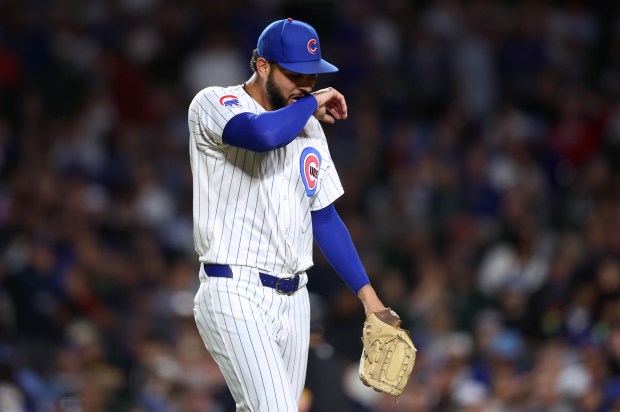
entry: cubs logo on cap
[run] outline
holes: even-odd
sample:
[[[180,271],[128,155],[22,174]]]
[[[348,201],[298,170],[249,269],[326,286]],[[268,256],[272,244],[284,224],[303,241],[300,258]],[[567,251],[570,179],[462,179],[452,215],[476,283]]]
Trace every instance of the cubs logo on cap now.
[[[318,50],[317,41],[316,39],[310,39],[308,42],[307,46],[308,50],[311,54],[315,54]]]
[[[259,56],[276,63],[287,70],[303,74],[319,74],[339,71],[337,67],[322,59],[320,43],[317,33],[313,27],[304,22],[290,18],[276,21],[267,26],[259,37],[257,47]]]
[[[224,95],[226,96],[222,96],[219,100],[220,105],[224,106],[225,107],[242,107],[237,96],[231,95]]]
[[[321,162],[321,157],[319,151],[312,147],[307,147],[302,152],[300,158],[300,174],[308,197],[313,196],[316,192],[318,185],[318,180]]]

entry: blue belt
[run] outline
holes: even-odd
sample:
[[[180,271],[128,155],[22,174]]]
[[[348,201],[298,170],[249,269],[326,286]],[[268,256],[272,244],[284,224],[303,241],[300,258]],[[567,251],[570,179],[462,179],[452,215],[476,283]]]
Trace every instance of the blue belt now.
[[[275,276],[260,272],[259,273],[260,280],[263,286],[275,289],[277,293],[285,295],[291,295],[298,290],[300,278],[298,274],[291,277],[279,278]],[[214,277],[233,278],[233,272],[229,265],[209,264],[203,264],[203,269],[207,276]]]

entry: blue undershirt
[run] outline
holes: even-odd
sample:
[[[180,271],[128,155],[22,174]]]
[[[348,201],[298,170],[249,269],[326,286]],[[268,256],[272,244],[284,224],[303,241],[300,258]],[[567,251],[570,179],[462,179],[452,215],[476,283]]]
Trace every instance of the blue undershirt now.
[[[246,112],[238,114],[231,118],[226,125],[222,133],[222,139],[224,143],[256,152],[266,152],[286,145],[296,138],[318,107],[318,101],[312,96],[306,96],[283,108],[273,111],[269,111],[258,114]]]
[[[366,273],[352,240],[348,230],[338,214],[333,204],[322,209],[311,212],[312,224],[315,239],[318,245],[330,264],[338,274],[356,295],[362,287],[370,283],[369,279]]]

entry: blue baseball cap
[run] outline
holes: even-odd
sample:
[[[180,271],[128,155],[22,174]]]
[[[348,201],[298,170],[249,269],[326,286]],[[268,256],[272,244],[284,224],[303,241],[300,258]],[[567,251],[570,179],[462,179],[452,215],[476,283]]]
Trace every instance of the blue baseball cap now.
[[[308,74],[319,74],[339,71],[337,67],[322,59],[319,38],[314,28],[306,23],[289,18],[276,21],[267,26],[259,37],[257,47],[259,56],[276,63],[283,68],[297,73]]]

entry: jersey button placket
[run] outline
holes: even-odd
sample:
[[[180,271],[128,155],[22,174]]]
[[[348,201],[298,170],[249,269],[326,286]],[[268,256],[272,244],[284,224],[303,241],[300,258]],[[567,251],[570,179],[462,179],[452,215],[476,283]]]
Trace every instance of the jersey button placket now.
[[[285,232],[288,236],[289,230],[288,223],[290,218],[289,215],[291,211],[290,210],[290,204],[288,204],[288,195],[284,194],[282,198],[284,205],[284,212],[285,210],[283,224],[284,224]]]
[[[288,244],[288,240],[289,228],[288,224],[290,220],[291,206],[288,201],[288,194],[287,196],[286,194],[282,196],[282,200],[284,207],[283,221],[282,221],[285,233],[286,239],[287,244]]]

